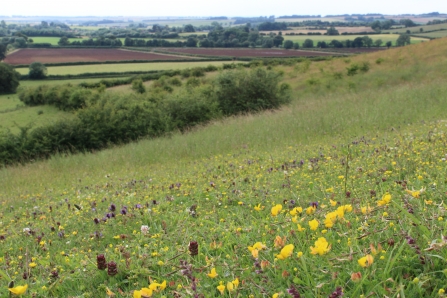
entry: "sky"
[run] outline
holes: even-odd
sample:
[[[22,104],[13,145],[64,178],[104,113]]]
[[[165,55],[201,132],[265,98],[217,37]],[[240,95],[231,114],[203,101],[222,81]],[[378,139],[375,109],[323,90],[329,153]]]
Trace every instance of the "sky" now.
[[[27,16],[229,16],[268,16],[273,15],[278,16],[295,14],[302,15],[324,15],[366,13],[399,14],[417,14],[437,11],[441,13],[447,13],[447,1],[443,0],[376,0],[372,1],[352,0],[321,0],[313,1],[291,0],[270,1],[254,0],[227,0],[223,1],[209,0],[136,0],[132,1],[90,0],[75,0],[69,1],[65,0],[25,0],[19,1],[3,0],[0,6],[0,16],[18,15]]]

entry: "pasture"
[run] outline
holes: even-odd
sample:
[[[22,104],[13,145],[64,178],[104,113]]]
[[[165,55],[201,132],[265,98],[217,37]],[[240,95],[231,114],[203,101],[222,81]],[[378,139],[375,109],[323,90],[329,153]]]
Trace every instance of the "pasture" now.
[[[148,63],[131,63],[109,64],[78,65],[76,66],[51,66],[47,67],[48,75],[76,75],[84,73],[93,73],[116,72],[149,71],[169,70],[176,69],[183,69],[197,67],[205,67],[209,65],[222,66],[222,64],[231,62],[225,61],[194,61],[192,62],[170,62]],[[16,68],[17,71],[22,74],[27,74],[30,70],[27,68]]]
[[[60,39],[60,37],[30,37],[33,41],[33,43],[48,43],[52,45],[57,46]],[[69,40],[70,42],[75,41],[81,41],[84,39],[80,38],[69,38]]]
[[[338,297],[444,297],[447,283],[445,239],[447,186],[446,125],[447,101],[445,40],[440,40],[362,55],[319,62],[305,62],[290,66],[274,66],[293,89],[293,103],[278,110],[221,119],[190,131],[115,147],[104,151],[66,156],[61,154],[44,161],[0,169],[0,204],[7,207],[1,209],[0,241],[7,253],[0,256],[2,280],[6,281],[0,289],[0,296],[8,296],[7,283],[14,279],[16,292],[26,286],[26,295],[37,297],[143,297],[189,297],[193,295],[212,297]],[[370,66],[367,71],[347,76],[346,68],[366,63]]]
[[[445,24],[428,25],[416,26],[417,27],[401,28],[397,29],[383,30],[384,33],[388,32],[389,33],[398,34],[407,33],[409,30],[411,34],[415,34],[419,35],[420,33],[425,34],[423,33],[429,31],[427,32],[442,30],[447,30],[447,23],[443,23]],[[422,32],[419,30],[422,29]]]

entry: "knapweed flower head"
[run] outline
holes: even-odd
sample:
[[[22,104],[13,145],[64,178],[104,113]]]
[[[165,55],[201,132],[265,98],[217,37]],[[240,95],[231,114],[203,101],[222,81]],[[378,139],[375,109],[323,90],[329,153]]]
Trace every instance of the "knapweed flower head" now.
[[[293,244],[289,244],[285,246],[284,246],[281,251],[280,254],[276,255],[277,258],[281,260],[283,260],[289,257],[293,254],[294,245]]]
[[[365,256],[359,259],[358,262],[361,267],[368,267],[372,265],[374,261],[374,260],[373,256],[368,254],[368,255]]]
[[[381,200],[377,201],[377,205],[379,206],[383,206],[389,204],[391,200],[391,198],[392,198],[390,194],[385,194],[382,198]]]
[[[271,212],[272,216],[276,216],[280,213],[282,209],[282,205],[280,204],[279,204],[275,205],[275,206],[271,208]]]
[[[207,274],[208,277],[213,278],[217,277],[218,275],[215,268],[212,268],[210,272],[210,273]]]
[[[316,242],[315,240],[315,245],[313,248],[312,246],[310,247],[311,251],[311,254],[317,255],[323,255],[330,251],[331,247],[327,241],[324,237],[320,237]]]

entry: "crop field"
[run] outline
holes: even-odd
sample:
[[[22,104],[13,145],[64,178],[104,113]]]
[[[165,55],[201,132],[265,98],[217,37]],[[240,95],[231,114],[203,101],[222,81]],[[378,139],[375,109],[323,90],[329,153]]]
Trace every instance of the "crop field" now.
[[[207,56],[244,57],[295,57],[318,56],[327,56],[332,54],[321,53],[317,53],[310,51],[283,50],[277,49],[240,49],[232,48],[234,49],[224,48],[161,48],[158,50],[174,53]]]
[[[116,49],[21,49],[21,50],[14,52],[6,57],[5,62],[12,65],[25,64],[29,64],[33,62],[50,63],[75,62],[88,62],[107,61],[146,60],[171,60],[188,59],[188,57],[181,57],[156,53],[141,52]]]
[[[47,67],[48,73],[50,75],[75,75],[85,73],[121,72],[142,71],[171,70],[172,69],[183,69],[197,67],[205,67],[209,65],[222,66],[222,64],[231,62],[225,61],[194,61],[192,62],[171,62],[149,63],[137,63],[105,64],[84,65],[70,66],[53,66]],[[27,68],[16,68],[17,71],[22,74],[27,74],[30,70]]]
[[[144,23],[150,26],[157,24],[161,26],[177,27],[181,27],[190,24],[194,26],[208,25],[212,25],[210,24],[215,21],[222,25],[223,27],[227,27],[231,26],[234,22],[235,21],[234,19],[222,20],[215,20],[193,19],[173,19],[171,20],[150,20],[144,21]]]
[[[272,70],[283,72],[283,79],[293,89],[293,101],[280,109],[219,119],[204,126],[158,138],[136,142],[96,152],[72,155],[62,154],[27,164],[0,168],[0,244],[3,249],[0,257],[1,297],[7,297],[10,291],[22,292],[27,297],[43,298],[52,297],[209,297],[257,298],[314,297],[446,297],[447,283],[445,230],[447,226],[447,129],[446,40],[440,40],[345,58],[317,62],[307,61],[293,65],[273,65]],[[368,69],[349,76],[345,68],[368,64]],[[6,287],[12,280],[14,288]]]
[[[358,37],[368,36],[374,41],[380,39],[385,43],[391,41],[395,46],[396,41],[399,36],[398,34],[375,34],[373,35],[338,35],[334,36],[320,35],[283,35],[285,40],[290,40],[294,42],[298,42],[301,46],[306,39],[310,39],[314,41],[314,45],[320,41],[331,42],[329,41],[336,40],[342,41],[347,40],[353,40]],[[411,43],[418,43],[424,41],[428,41],[428,39],[423,38],[411,37]]]
[[[275,22],[294,22],[313,21],[318,21],[335,22],[344,21],[344,17],[324,17],[320,18],[277,18],[276,17]]]

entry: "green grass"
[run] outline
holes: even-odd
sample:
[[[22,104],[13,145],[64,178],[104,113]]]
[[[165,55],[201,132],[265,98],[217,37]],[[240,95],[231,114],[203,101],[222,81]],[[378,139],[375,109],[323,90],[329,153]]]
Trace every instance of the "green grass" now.
[[[58,41],[60,40],[60,37],[30,37],[33,41],[33,43],[49,43],[52,45],[58,45]],[[70,38],[69,41],[81,41],[84,39],[76,38]]]
[[[4,113],[0,113],[1,117],[0,126],[0,131],[4,129],[10,130],[11,132],[16,134],[20,132],[20,127],[30,126],[32,129],[61,120],[69,119],[75,116],[73,114],[61,111],[54,107],[50,106],[38,106],[34,107],[24,107]],[[18,98],[16,98],[15,102],[18,102]]]
[[[48,75],[65,75],[69,74],[73,75],[85,73],[119,72],[138,71],[170,70],[171,69],[183,69],[197,67],[205,67],[209,65],[221,66],[224,62],[214,61],[206,61],[204,62],[172,62],[150,63],[139,63],[117,64],[100,64],[90,65],[68,66],[61,66],[47,67],[48,71]],[[22,74],[26,74],[29,72],[28,68],[16,68],[17,71]]]
[[[416,35],[421,37],[434,38],[442,38],[447,37],[447,30],[440,30],[442,31],[438,31],[426,33],[413,33]]]
[[[293,286],[304,297],[329,297],[339,286],[346,297],[366,297],[373,292],[373,297],[443,297],[447,271],[444,232],[447,223],[445,205],[447,167],[445,145],[447,141],[446,117],[447,103],[445,40],[439,40],[375,53],[287,67],[277,66],[294,90],[294,102],[280,110],[223,119],[185,133],[116,147],[94,153],[54,156],[50,160],[0,169],[0,198],[2,222],[0,226],[1,243],[8,253],[0,256],[0,271],[4,286],[0,288],[0,296],[7,296],[6,284],[13,279],[16,286],[28,284],[27,295],[38,297],[102,297],[109,290],[122,297],[135,297],[133,291],[149,285],[159,290],[153,297],[191,296],[195,291],[191,284],[191,274],[198,280],[197,293],[211,297],[271,297],[276,294],[287,298],[287,289]],[[99,253],[117,264],[117,274],[113,276],[96,267]],[[346,77],[346,67],[363,62],[370,62],[370,71]],[[180,259],[192,265],[191,273],[182,270]],[[190,241],[198,241],[198,255],[191,247]],[[228,287],[222,296],[218,289],[220,283]],[[329,243],[327,249],[321,246],[322,237]],[[218,275],[214,279],[208,275],[214,268]],[[24,273],[32,275],[33,280],[23,280]],[[155,284],[167,281],[165,290]],[[146,235],[141,228],[144,224],[150,229]],[[311,253],[318,247],[321,255]],[[116,217],[106,218],[113,211]]]
[[[294,42],[298,42],[301,46],[306,39],[310,39],[314,41],[314,45],[320,41],[331,42],[332,40],[336,40],[343,41],[348,39],[353,40],[358,37],[369,36],[374,41],[380,39],[385,43],[391,41],[394,46],[399,35],[395,34],[375,34],[373,35],[338,35],[334,36],[318,35],[283,35],[285,40],[291,40]],[[411,43],[418,43],[422,41],[427,41],[427,39],[414,37],[411,37]]]
[[[16,94],[8,94],[4,95],[0,95],[0,113],[4,113],[7,111],[15,109],[23,106],[23,104],[18,98]]]
[[[416,34],[423,33],[426,31],[446,30],[447,30],[447,23],[443,23],[445,24],[427,25],[412,27],[395,29],[385,30],[382,32],[396,33],[400,34],[401,33],[406,33],[409,29],[412,34]],[[420,32],[420,28],[422,28],[424,32]]]

